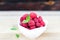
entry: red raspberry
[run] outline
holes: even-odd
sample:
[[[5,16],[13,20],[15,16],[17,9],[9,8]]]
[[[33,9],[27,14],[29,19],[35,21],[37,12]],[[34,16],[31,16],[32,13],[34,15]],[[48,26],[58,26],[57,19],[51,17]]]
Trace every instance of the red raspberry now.
[[[20,25],[26,28],[28,27],[28,24],[26,23],[21,23]]]
[[[24,21],[28,15],[29,14],[25,14],[22,16],[23,18]]]
[[[37,22],[36,25],[38,27],[40,27],[41,26],[39,22]]]
[[[39,15],[38,21],[41,22],[42,21],[42,17],[40,16]]]
[[[21,23],[23,21],[23,17],[21,17],[20,20]]]
[[[31,12],[30,15],[31,18],[33,19],[37,17],[37,14],[33,12]]]
[[[34,22],[38,22],[38,19],[36,18],[34,18]]]
[[[30,26],[30,29],[33,29],[37,26]]]
[[[45,26],[45,22],[41,21],[41,26]]]
[[[23,15],[20,19],[20,23],[21,22],[26,19],[26,17],[29,15],[27,14]]]
[[[36,23],[32,20],[31,19],[28,23],[29,26],[34,26],[35,24]]]
[[[32,20],[31,16],[30,19],[31,20]]]

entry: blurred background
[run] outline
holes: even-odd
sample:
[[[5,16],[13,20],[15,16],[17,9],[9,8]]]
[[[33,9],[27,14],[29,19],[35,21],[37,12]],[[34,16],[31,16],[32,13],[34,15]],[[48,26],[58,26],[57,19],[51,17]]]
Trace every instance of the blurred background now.
[[[42,10],[47,11],[45,10],[50,11],[51,10],[52,11],[56,10],[60,10],[60,0],[0,0],[0,11],[3,11],[1,10],[5,11],[8,10],[6,11],[11,10]]]

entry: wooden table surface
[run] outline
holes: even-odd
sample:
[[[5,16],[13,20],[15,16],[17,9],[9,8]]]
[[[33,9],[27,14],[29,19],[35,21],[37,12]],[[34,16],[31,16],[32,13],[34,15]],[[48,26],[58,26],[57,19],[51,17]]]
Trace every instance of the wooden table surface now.
[[[14,16],[11,15],[11,16],[9,16],[10,14],[7,14],[8,15],[4,14],[4,15],[1,14],[0,16],[0,40],[31,40],[31,39],[28,38],[21,34],[20,34],[20,38],[17,39],[15,35],[16,33],[20,33],[19,30],[16,31],[12,31],[10,30],[10,27],[12,27],[12,26],[17,26],[17,21],[19,16],[14,15]],[[47,27],[47,30],[40,36],[38,38],[35,39],[34,40],[60,40],[60,16],[59,15],[55,15],[55,16],[53,14],[49,16],[48,16],[48,14],[46,15],[40,14],[47,19],[48,22],[48,27]],[[1,13],[1,12],[0,12]],[[5,16],[4,16],[5,15]],[[33,39],[32,40],[33,40]]]

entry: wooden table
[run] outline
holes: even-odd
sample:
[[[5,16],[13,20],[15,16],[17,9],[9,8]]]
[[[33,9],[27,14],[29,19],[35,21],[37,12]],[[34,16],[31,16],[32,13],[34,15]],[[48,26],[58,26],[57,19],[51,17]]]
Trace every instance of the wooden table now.
[[[12,31],[10,30],[10,27],[12,27],[12,26],[17,26],[17,21],[19,16],[19,13],[21,15],[20,13],[22,13],[22,12],[16,11],[16,12],[0,12],[1,14],[0,14],[0,40],[31,40],[31,39],[25,37],[24,35],[20,34],[20,38],[17,39],[15,35],[16,33],[20,33],[19,30],[16,31]],[[47,27],[47,30],[42,35],[35,39],[34,40],[60,40],[60,16],[59,15],[60,12],[40,12],[40,15],[44,16],[47,19],[48,22],[48,27]],[[49,13],[48,15],[47,13]],[[4,14],[4,13],[6,13]],[[25,12],[26,12],[26,11]],[[24,12],[23,13],[24,13]],[[41,13],[42,13],[42,14]],[[55,14],[55,15],[54,15]],[[32,39],[33,40],[33,39]]]

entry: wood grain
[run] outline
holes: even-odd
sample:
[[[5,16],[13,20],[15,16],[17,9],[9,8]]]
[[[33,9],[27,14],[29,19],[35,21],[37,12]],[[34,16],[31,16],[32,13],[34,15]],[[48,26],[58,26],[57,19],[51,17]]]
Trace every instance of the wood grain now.
[[[21,33],[18,31],[12,31],[11,32],[10,27],[15,26],[17,26],[18,21],[17,23],[18,17],[16,16],[0,16],[0,40],[56,40],[60,40],[60,30],[59,32],[60,28],[60,16],[44,16],[47,20],[48,21],[48,25],[47,29],[42,35],[35,39],[30,39],[21,34],[21,37],[18,39],[15,37],[16,32],[17,33]]]

